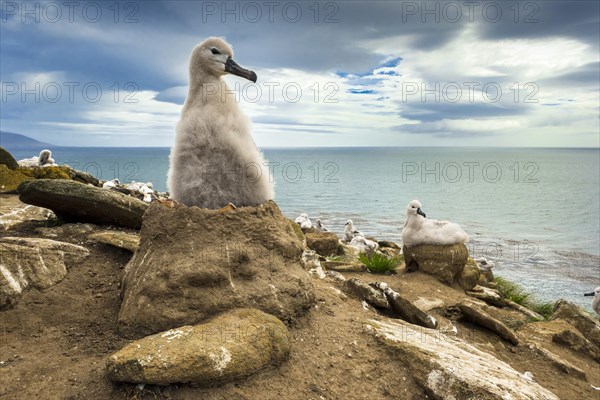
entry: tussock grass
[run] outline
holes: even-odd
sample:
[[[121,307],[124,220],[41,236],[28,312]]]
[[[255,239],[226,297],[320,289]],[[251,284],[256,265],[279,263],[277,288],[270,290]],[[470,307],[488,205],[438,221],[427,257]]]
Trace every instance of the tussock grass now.
[[[363,252],[361,252],[358,257],[359,259],[366,267],[370,272],[380,274],[392,274],[402,261],[399,257],[389,257],[383,254],[379,253],[374,253],[370,256]]]
[[[551,315],[555,304],[551,302],[543,302],[536,299],[531,293],[527,292],[519,285],[513,282],[507,280],[501,277],[496,276],[495,279],[497,291],[505,298],[530,309],[541,315],[547,320]]]

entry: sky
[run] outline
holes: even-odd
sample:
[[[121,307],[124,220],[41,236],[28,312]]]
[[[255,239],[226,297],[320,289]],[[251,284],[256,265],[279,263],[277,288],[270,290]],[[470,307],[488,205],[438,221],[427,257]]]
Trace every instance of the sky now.
[[[257,84],[232,75],[225,79],[236,95],[240,106],[252,121],[254,139],[260,147],[394,146],[600,147],[600,14],[598,1],[369,1],[300,2],[272,1],[242,2],[146,1],[106,2],[30,1],[0,1],[0,130],[22,134],[57,145],[86,146],[170,146],[187,92],[189,56],[194,46],[210,36],[224,37],[234,48],[236,62],[258,74]]]

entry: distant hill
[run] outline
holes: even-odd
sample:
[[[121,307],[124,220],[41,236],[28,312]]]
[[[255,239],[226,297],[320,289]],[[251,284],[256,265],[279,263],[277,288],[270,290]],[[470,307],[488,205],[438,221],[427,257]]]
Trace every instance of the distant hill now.
[[[42,142],[36,140],[20,134],[12,133],[8,132],[0,131],[0,147],[2,147],[9,151],[22,150],[36,150],[40,151],[44,148],[51,147],[57,147],[53,145],[48,143]]]

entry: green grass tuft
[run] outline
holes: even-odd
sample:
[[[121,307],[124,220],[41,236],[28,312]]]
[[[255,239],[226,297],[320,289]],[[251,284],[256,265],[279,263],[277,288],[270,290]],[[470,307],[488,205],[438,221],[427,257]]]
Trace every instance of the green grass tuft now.
[[[505,298],[530,309],[541,315],[547,320],[552,314],[554,306],[554,303],[550,302],[542,302],[534,298],[531,293],[526,292],[521,286],[517,284],[500,277],[496,276],[495,279],[497,291]]]
[[[359,260],[363,263],[370,272],[380,274],[389,274],[394,273],[396,268],[399,266],[402,261],[399,257],[389,257],[383,254],[379,253],[373,253],[370,257],[365,253],[363,252],[358,255]]]

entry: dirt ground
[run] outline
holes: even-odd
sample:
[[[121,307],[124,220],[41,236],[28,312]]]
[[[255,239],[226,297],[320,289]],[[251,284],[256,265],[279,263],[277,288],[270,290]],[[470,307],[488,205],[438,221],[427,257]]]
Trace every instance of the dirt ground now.
[[[198,388],[185,385],[174,385],[166,387],[115,384],[106,379],[105,364],[107,357],[129,342],[117,334],[116,323],[120,304],[119,285],[124,266],[131,256],[130,252],[74,237],[60,237],[55,239],[83,245],[90,250],[90,256],[80,265],[72,266],[66,278],[62,282],[43,292],[33,289],[25,294],[16,308],[0,313],[0,399],[272,399],[427,399],[426,394],[413,380],[409,369],[363,330],[366,321],[383,317],[374,310],[364,308],[359,300],[336,292],[333,282],[313,277],[318,302],[308,315],[298,320],[290,329],[294,341],[290,360],[278,369],[267,369],[243,381],[214,388]],[[531,371],[538,383],[564,400],[600,400],[600,391],[595,391],[590,385],[600,386],[600,366],[589,357],[579,355],[551,343],[544,343],[550,350],[587,372],[589,382],[585,382],[565,373],[538,356],[526,345],[514,346],[507,344],[492,332],[460,321],[452,321],[458,326],[459,334],[477,347],[512,365],[519,372]],[[431,311],[442,322],[454,318],[448,307],[465,298],[463,291],[443,285],[432,277],[417,273],[408,273],[401,269],[397,275],[384,277],[365,273],[347,273],[346,278],[356,276],[366,281],[384,281],[408,299],[442,300],[446,306]],[[0,236],[38,236],[34,229],[46,225],[44,221],[29,221],[2,232]],[[515,312],[501,310],[497,316],[509,322]],[[519,316],[514,316],[515,326],[520,325]]]

